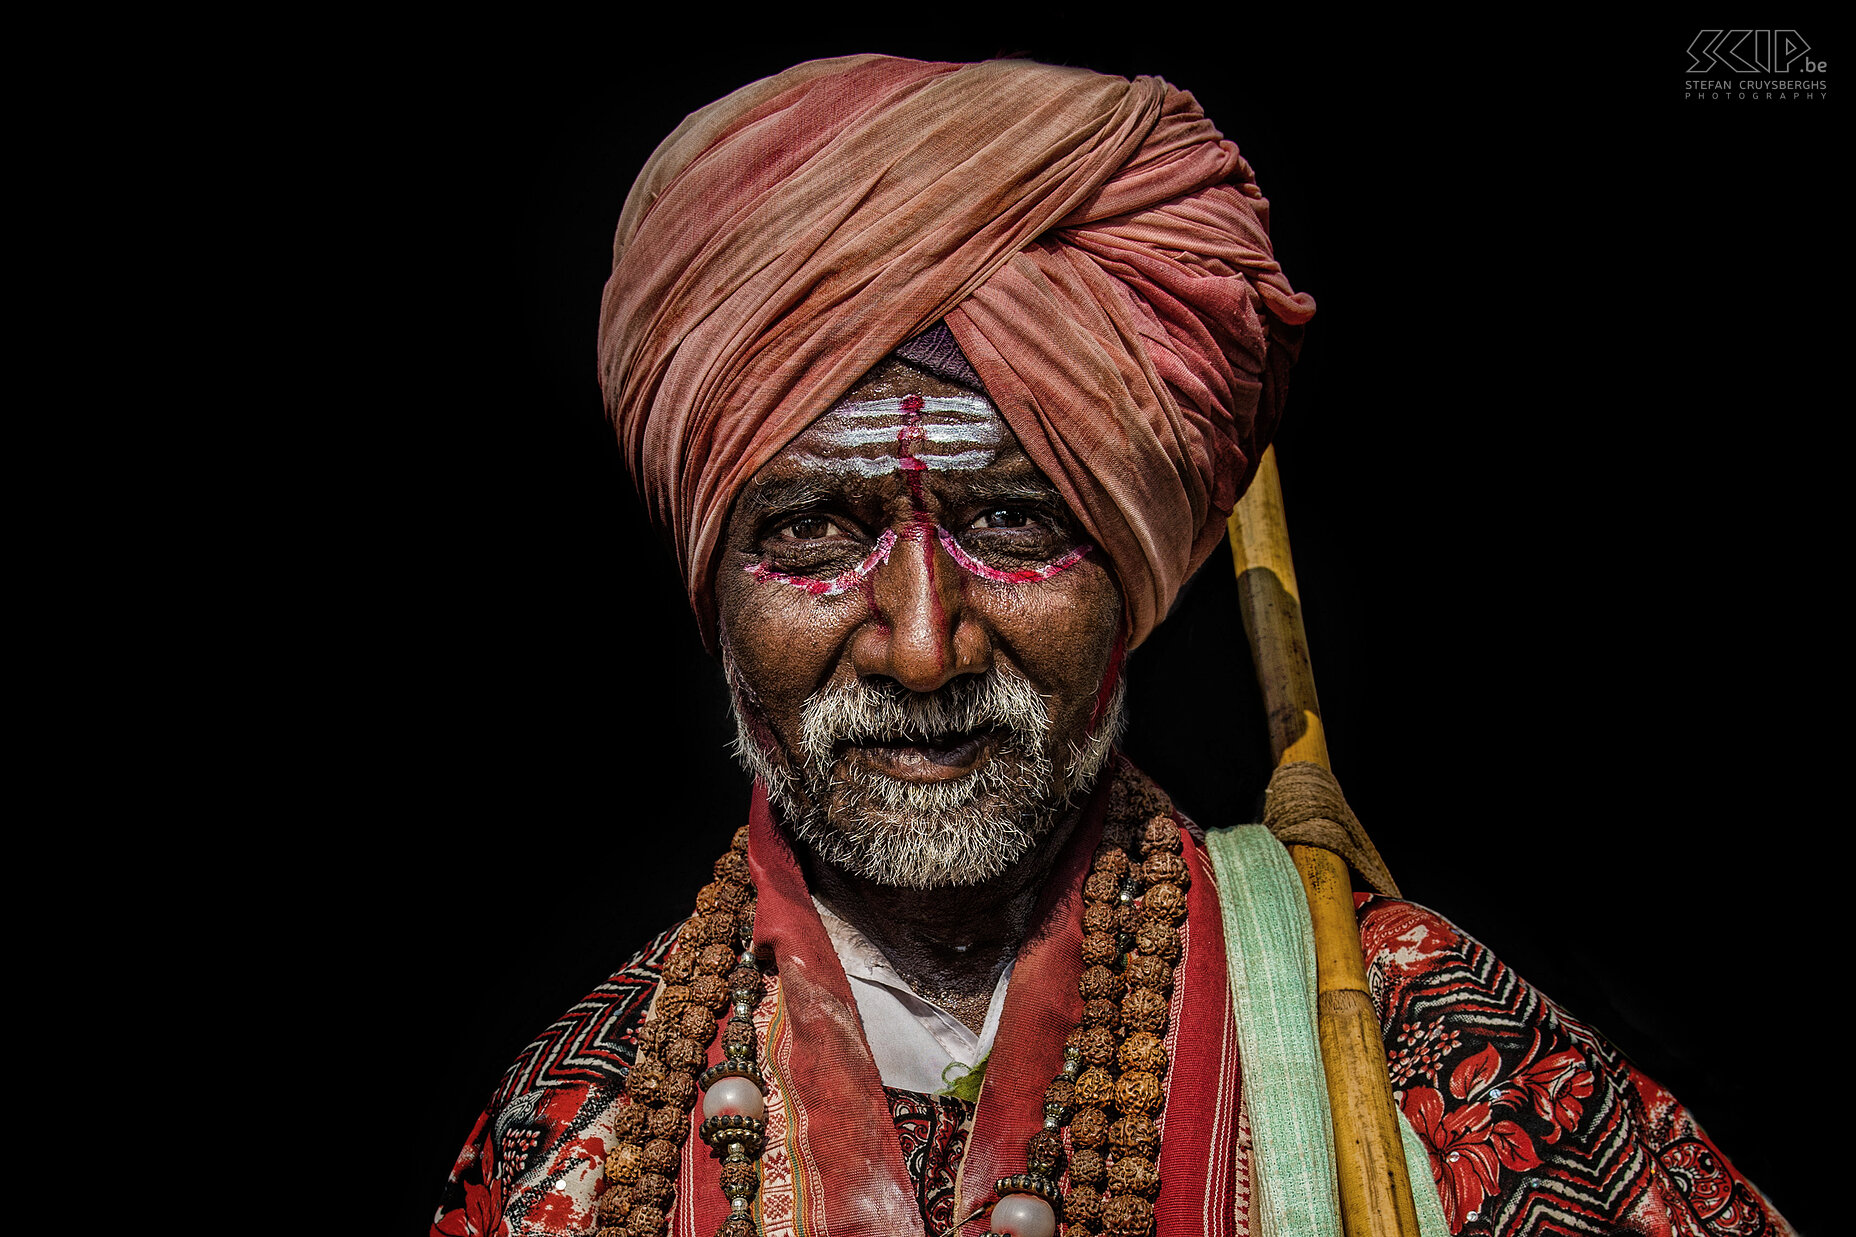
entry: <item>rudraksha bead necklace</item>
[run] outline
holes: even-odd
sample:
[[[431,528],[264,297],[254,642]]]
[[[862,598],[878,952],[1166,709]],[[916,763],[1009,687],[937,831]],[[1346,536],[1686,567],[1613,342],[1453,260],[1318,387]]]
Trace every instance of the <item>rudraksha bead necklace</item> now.
[[[751,1203],[759,1185],[758,1157],[764,1144],[765,1084],[757,1062],[753,1014],[764,994],[764,979],[752,947],[755,899],[746,858],[748,831],[744,826],[714,867],[715,880],[698,893],[696,914],[684,924],[666,966],[651,1011],[637,1031],[638,1052],[625,1084],[631,1102],[617,1107],[617,1145],[606,1157],[608,1184],[598,1203],[599,1237],[658,1237],[666,1228],[697,1090],[703,1090],[703,1117],[697,1133],[722,1155],[721,1186],[732,1208],[719,1237],[752,1237]],[[719,1014],[733,1006],[722,1032],[723,1060],[707,1067],[708,1048],[717,1034]]]
[[[990,1231],[1015,1237],[1054,1237],[1061,1221],[1071,1234],[1142,1237],[1153,1230],[1153,1200],[1159,1189],[1159,1127],[1168,1057],[1163,1040],[1190,878],[1174,818],[1156,811],[1141,826],[1136,864],[1122,845],[1104,840],[1084,887],[1081,995],[1084,1015],[1065,1043],[1063,1069],[1045,1091],[1043,1128],[1026,1143],[1026,1172],[998,1179]],[[746,861],[748,830],[743,827],[719,861],[666,965],[651,1013],[637,1030],[638,1055],[625,1084],[631,1102],[617,1107],[617,1145],[606,1157],[607,1185],[598,1202],[599,1237],[658,1237],[666,1230],[696,1091],[704,1092],[698,1135],[721,1154],[721,1187],[732,1208],[717,1237],[753,1237],[752,1203],[760,1184],[759,1158],[765,1143],[765,1080],[759,1069],[753,1014],[765,992],[761,965],[752,948],[755,899]],[[733,1005],[722,1035],[723,1059],[704,1068],[720,1014]],[[1068,1128],[1070,1189],[1061,1192]]]

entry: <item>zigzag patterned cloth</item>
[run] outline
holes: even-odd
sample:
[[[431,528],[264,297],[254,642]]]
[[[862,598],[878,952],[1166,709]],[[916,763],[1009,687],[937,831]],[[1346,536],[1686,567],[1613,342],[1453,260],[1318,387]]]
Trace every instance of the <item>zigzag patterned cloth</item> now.
[[[1668,1092],[1631,1066],[1618,1050],[1523,981],[1478,943],[1436,913],[1403,900],[1361,894],[1356,899],[1372,991],[1388,1050],[1388,1069],[1403,1113],[1423,1144],[1448,1229],[1461,1237],[1635,1233],[1663,1237],[1790,1237],[1793,1230],[1753,1185],[1740,1175]],[[590,1126],[620,1095],[635,1048],[633,1031],[655,986],[674,930],[660,936],[529,1046],[507,1072],[456,1161],[430,1232],[436,1237],[594,1234],[605,1147]],[[888,1104],[929,1233],[941,1227],[972,1106],[893,1091]]]

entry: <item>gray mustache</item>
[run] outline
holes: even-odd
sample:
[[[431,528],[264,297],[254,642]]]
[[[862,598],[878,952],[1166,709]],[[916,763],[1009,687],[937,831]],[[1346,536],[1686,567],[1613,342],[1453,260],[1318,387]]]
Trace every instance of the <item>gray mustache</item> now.
[[[805,759],[819,767],[831,763],[833,749],[842,744],[924,743],[991,730],[1007,730],[1026,751],[1040,751],[1050,728],[1049,708],[1044,699],[1026,679],[995,667],[983,675],[961,677],[933,693],[923,694],[867,680],[821,690],[806,701],[801,710],[801,744]]]

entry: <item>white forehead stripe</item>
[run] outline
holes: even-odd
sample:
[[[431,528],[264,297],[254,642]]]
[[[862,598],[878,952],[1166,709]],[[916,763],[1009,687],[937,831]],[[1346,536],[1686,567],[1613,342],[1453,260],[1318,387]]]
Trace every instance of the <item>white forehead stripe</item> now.
[[[870,457],[858,456],[828,459],[809,453],[798,453],[795,458],[809,467],[816,467],[822,471],[847,472],[864,477],[890,476],[898,471],[898,455],[892,454]],[[978,450],[948,454],[919,451],[915,455],[925,465],[934,470],[957,471],[983,469],[997,458],[994,450]]]
[[[994,462],[1007,441],[1006,429],[990,402],[979,396],[952,396],[891,398],[838,405],[811,428],[814,436],[845,452],[846,456],[827,460],[809,452],[799,456],[808,464],[843,470],[870,478],[894,471],[904,455],[934,470],[964,471],[985,468]]]
[[[879,445],[895,446],[904,430],[918,429],[919,433],[908,438],[911,443],[944,446],[980,445],[996,447],[1002,439],[995,426],[984,424],[960,423],[947,424],[924,421],[917,426],[899,423],[839,430],[828,427],[820,432],[836,443],[850,446]]]
[[[905,397],[843,403],[835,406],[829,411],[833,414],[859,419],[886,415],[892,419],[897,415],[905,412],[905,404],[914,404],[914,410],[923,413],[963,413],[971,417],[988,418],[996,414],[991,401],[976,395]]]

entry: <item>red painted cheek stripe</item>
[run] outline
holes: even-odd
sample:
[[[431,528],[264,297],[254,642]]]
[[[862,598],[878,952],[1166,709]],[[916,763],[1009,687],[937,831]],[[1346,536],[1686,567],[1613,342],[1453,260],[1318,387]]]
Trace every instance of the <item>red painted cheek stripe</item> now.
[[[779,572],[763,562],[750,565],[743,569],[760,582],[776,581],[799,588],[815,596],[835,596],[856,587],[886,561],[897,540],[893,531],[885,530],[868,556],[857,566],[827,580],[816,579]]]
[[[1077,546],[1051,562],[1040,567],[1010,571],[1000,571],[975,560],[960,546],[951,533],[937,525],[935,531],[940,544],[962,568],[979,578],[998,583],[1025,583],[1047,580],[1074,566],[1084,558],[1093,547],[1087,544]]]
[[[1118,680],[1125,655],[1128,627],[1125,618],[1118,630],[1104,678],[1100,686],[1088,728],[1093,735],[1104,714]]]

